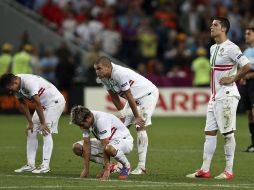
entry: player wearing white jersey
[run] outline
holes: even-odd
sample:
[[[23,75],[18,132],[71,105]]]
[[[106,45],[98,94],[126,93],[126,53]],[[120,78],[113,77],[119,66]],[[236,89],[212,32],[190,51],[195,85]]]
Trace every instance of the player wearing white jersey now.
[[[81,149],[83,155],[84,161],[84,168],[81,173],[80,177],[87,177],[89,174],[89,160],[94,161],[101,164],[104,163],[104,168],[97,176],[97,178],[104,179],[108,179],[110,174],[110,157],[113,157],[119,162],[123,165],[121,172],[118,179],[123,179],[127,178],[131,169],[130,163],[125,155],[131,152],[133,148],[133,139],[129,131],[126,127],[121,121],[121,120],[112,114],[107,113],[98,111],[91,111],[83,106],[74,106],[71,111],[71,123],[78,125],[81,129],[83,133],[83,142],[78,142],[74,144],[74,150],[80,152]],[[97,140],[94,139],[90,141],[90,133],[92,133]],[[101,155],[103,155],[104,161],[101,160]],[[82,145],[82,147],[79,146]]]
[[[120,117],[125,124],[129,128],[132,124],[136,125],[137,136],[138,152],[139,162],[137,168],[130,173],[138,175],[146,173],[146,158],[148,143],[148,137],[146,131],[146,126],[151,125],[151,119],[152,115],[157,103],[159,95],[158,88],[150,81],[132,70],[131,69],[114,64],[111,61],[108,57],[102,56],[95,62],[94,67],[97,75],[102,84],[105,86],[112,99],[115,106],[119,112]],[[125,106],[122,105],[119,97],[125,98],[127,101]]]
[[[194,178],[207,178],[211,177],[210,168],[211,161],[216,148],[217,140],[217,131],[219,130],[224,137],[225,141],[224,150],[225,150],[226,166],[224,172],[214,178],[219,179],[233,179],[233,163],[236,144],[234,134],[234,130],[236,130],[236,113],[237,107],[240,97],[235,81],[239,80],[246,75],[246,73],[250,71],[251,65],[247,57],[243,55],[239,47],[232,42],[227,37],[227,33],[230,27],[230,24],[227,18],[221,17],[217,17],[213,19],[211,27],[211,36],[217,43],[210,47],[211,83],[211,89],[212,91],[210,100],[208,104],[205,131],[205,139],[203,157],[203,162],[201,169],[192,174],[188,174],[187,177]],[[240,66],[241,68],[237,73],[237,67]]]
[[[42,173],[46,173],[50,171],[50,161],[53,149],[53,141],[52,134],[58,133],[58,121],[64,109],[65,105],[65,100],[63,96],[57,89],[54,85],[42,78],[38,76],[29,74],[21,74],[15,75],[8,73],[1,76],[0,81],[0,86],[9,92],[9,93],[14,94],[20,103],[20,107],[22,111],[25,115],[28,121],[28,125],[26,129],[27,139],[27,164],[19,169],[15,170],[15,172],[23,172]],[[36,154],[38,146],[38,141],[37,137],[38,133],[43,134],[43,158],[42,163],[37,169],[35,166],[35,162]],[[35,111],[32,117],[26,103],[25,99],[31,101],[35,107]]]

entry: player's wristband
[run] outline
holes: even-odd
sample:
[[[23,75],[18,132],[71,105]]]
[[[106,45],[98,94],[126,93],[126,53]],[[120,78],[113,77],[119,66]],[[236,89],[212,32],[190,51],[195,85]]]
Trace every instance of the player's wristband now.
[[[118,111],[119,118],[125,118],[125,113],[123,109]]]

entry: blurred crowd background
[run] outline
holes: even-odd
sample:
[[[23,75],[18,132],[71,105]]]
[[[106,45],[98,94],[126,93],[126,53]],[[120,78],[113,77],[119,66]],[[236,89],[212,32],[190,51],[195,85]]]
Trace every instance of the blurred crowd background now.
[[[212,16],[225,16],[230,20],[231,26],[228,37],[244,50],[246,46],[244,40],[244,29],[250,26],[254,27],[254,1],[250,0],[138,0],[15,0],[26,8],[42,16],[41,23],[61,36],[64,41],[57,47],[44,46],[38,47],[30,40],[28,31],[23,31],[20,40],[20,46],[14,48],[12,44],[7,42],[2,45],[0,60],[0,74],[9,71],[15,73],[33,73],[44,77],[55,84],[61,90],[67,90],[76,85],[92,86],[96,84],[93,63],[101,53],[111,56],[153,81],[158,87],[187,86],[208,87],[210,80],[209,49],[213,42],[210,37],[210,27]],[[79,57],[67,46],[69,41],[87,50],[86,61],[80,61]]]

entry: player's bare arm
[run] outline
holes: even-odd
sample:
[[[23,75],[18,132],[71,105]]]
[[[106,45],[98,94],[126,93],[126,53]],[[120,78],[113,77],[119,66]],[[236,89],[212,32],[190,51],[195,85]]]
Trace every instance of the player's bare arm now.
[[[101,142],[103,148],[104,164],[104,169],[102,173],[101,171],[102,176],[98,179],[105,180],[109,179],[110,173],[110,155],[108,155],[106,151],[106,147],[109,143],[109,139],[107,137],[106,139],[102,139]]]
[[[251,69],[251,64],[249,63],[247,64],[240,69],[236,75],[227,77],[223,77],[221,78],[219,83],[221,84],[219,85],[228,85],[239,80],[245,76]]]
[[[140,115],[138,111],[136,103],[134,98],[133,97],[132,93],[131,92],[129,88],[126,92],[125,90],[124,93],[126,97],[127,101],[128,99],[129,106],[130,106],[132,111],[135,118],[135,124],[139,126],[140,127],[144,127],[145,122],[144,121]]]
[[[32,99],[34,103],[35,107],[35,109],[39,117],[40,122],[41,124],[40,129],[43,135],[45,136],[49,134],[50,132],[49,128],[46,125],[45,119],[43,111],[43,108],[40,102],[40,97],[38,95],[34,95],[33,97],[32,95]]]
[[[119,94],[117,94],[110,90],[108,90],[108,92],[110,95],[112,99],[113,103],[117,109],[118,110],[122,110],[123,108],[123,106],[118,95]]]
[[[88,177],[89,173],[89,168],[90,154],[91,150],[90,139],[89,137],[84,137],[83,142],[84,140],[83,147],[83,162],[84,166],[82,172],[81,171],[80,177],[83,178]]]
[[[17,99],[19,100],[21,110],[24,114],[27,119],[28,123],[28,128],[27,126],[25,133],[26,131],[26,135],[28,135],[28,131],[29,129],[32,133],[33,131],[33,124],[31,115],[28,107],[24,99],[22,98]]]

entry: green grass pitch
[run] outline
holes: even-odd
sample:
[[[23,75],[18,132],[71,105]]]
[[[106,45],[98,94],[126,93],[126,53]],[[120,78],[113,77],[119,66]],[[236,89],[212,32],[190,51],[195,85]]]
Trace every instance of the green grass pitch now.
[[[118,180],[117,174],[112,174],[110,181],[99,181],[95,179],[95,176],[102,166],[91,164],[90,173],[90,177],[86,179],[78,179],[82,168],[82,159],[74,155],[71,150],[72,144],[82,138],[79,128],[74,126],[69,126],[69,116],[63,116],[60,120],[59,134],[54,136],[54,148],[51,163],[51,172],[43,175],[39,174],[25,173],[17,174],[12,172],[26,163],[26,138],[24,133],[26,121],[24,116],[14,116],[0,115],[0,189],[71,189],[77,190],[82,189],[88,190],[109,189],[136,189],[134,190],[143,189],[149,190],[156,189],[175,189],[198,190],[203,189],[207,190],[222,189],[254,189],[254,154],[242,152],[250,143],[247,125],[247,118],[243,115],[237,116],[237,125],[236,138],[237,144],[234,167],[235,179],[228,181],[220,181],[213,179],[189,179],[184,176],[187,174],[193,172],[201,166],[204,137],[203,130],[205,121],[205,117],[181,117],[153,118],[153,126],[148,129],[149,141],[149,146],[147,162],[148,175],[138,176],[131,176],[127,179],[123,181]],[[225,161],[222,136],[218,134],[218,143],[216,152],[214,156],[211,171],[213,176],[217,175],[224,170]],[[135,141],[133,152],[128,157],[133,167],[137,165],[137,150]],[[41,160],[42,144],[42,139],[40,136],[39,141],[39,147],[37,155],[37,165],[39,165]],[[135,140],[136,136],[134,129],[131,130]]]

